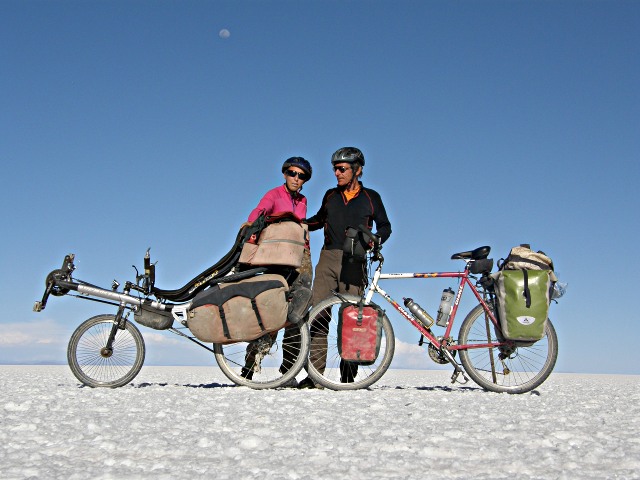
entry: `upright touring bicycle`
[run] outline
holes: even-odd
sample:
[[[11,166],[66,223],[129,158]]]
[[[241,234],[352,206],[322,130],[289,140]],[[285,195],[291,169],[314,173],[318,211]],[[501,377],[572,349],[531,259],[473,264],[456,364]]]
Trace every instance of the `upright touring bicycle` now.
[[[156,330],[166,330],[190,341],[215,354],[216,362],[224,374],[236,384],[258,389],[278,387],[290,381],[304,366],[308,353],[309,335],[306,325],[286,325],[287,340],[284,344],[285,328],[264,335],[249,342],[217,343],[210,346],[196,339],[188,329],[190,311],[196,296],[207,289],[269,273],[281,274],[290,285],[295,276],[295,269],[286,267],[269,267],[247,268],[238,263],[244,243],[264,227],[263,219],[248,227],[242,227],[231,250],[219,261],[179,289],[163,290],[155,286],[155,264],[151,262],[149,250],[145,254],[143,274],[136,269],[136,282],[126,281],[122,290],[115,279],[109,289],[99,287],[74,277],[74,254],[65,255],[61,268],[51,271],[46,278],[46,286],[43,298],[35,303],[33,310],[37,312],[44,310],[50,295],[59,296],[69,295],[117,307],[116,313],[97,315],[83,322],[73,333],[69,343],[67,355],[70,368],[79,381],[91,387],[119,387],[130,383],[140,371],[145,357],[145,344],[142,335],[134,322]],[[284,349],[288,349],[290,365],[286,369],[281,368]]]
[[[488,258],[490,247],[486,246],[454,254],[451,258],[465,262],[464,270],[455,272],[409,273],[382,273],[383,260],[380,239],[364,226],[358,228],[372,246],[367,259],[370,267],[377,262],[368,286],[360,297],[336,293],[318,304],[310,312],[308,322],[311,334],[310,360],[308,364],[309,374],[316,383],[335,390],[349,390],[369,387],[381,378],[390,366],[394,354],[395,340],[393,328],[386,314],[382,315],[380,350],[375,361],[357,367],[355,377],[345,379],[345,363],[338,348],[340,311],[346,304],[379,306],[371,301],[376,293],[421,333],[420,345],[426,344],[429,357],[438,364],[450,364],[454,370],[450,381],[466,383],[471,379],[484,389],[495,392],[524,393],[536,388],[546,380],[555,366],[558,350],[558,341],[552,322],[547,320],[542,339],[535,342],[505,340],[496,314],[497,308],[492,276],[493,260]],[[458,280],[459,284],[446,326],[432,329],[432,319],[426,324],[404,308],[378,285],[381,280],[407,279],[421,279],[445,278]],[[453,328],[461,298],[466,287],[472,292],[478,303],[468,314],[462,323],[456,339]],[[325,347],[314,347],[317,343],[313,338],[318,335],[326,337]]]

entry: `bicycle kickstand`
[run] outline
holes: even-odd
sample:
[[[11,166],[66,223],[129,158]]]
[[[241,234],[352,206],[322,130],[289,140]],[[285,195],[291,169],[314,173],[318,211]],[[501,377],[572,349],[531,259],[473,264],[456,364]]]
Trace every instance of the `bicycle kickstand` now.
[[[457,382],[464,385],[465,384],[469,382],[469,379],[462,370],[458,367],[457,367],[452,375],[451,380],[452,384]],[[458,381],[458,377],[461,373],[463,377],[463,381]]]
[[[468,378],[463,370],[460,366],[455,359],[447,349],[442,349],[442,351],[449,361],[454,368],[454,372],[451,377],[451,382],[452,384],[457,382],[461,384],[465,384],[469,382],[469,378]],[[461,374],[463,378],[463,381],[459,381],[458,378]]]

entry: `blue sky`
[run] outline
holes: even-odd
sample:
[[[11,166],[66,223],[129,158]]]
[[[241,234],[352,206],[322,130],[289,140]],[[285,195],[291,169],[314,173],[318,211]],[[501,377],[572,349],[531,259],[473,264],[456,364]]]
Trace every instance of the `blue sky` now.
[[[494,260],[506,256],[512,246],[525,242],[550,254],[569,291],[549,313],[559,335],[560,351],[556,372],[640,373],[638,349],[640,327],[633,282],[637,268],[640,135],[640,3],[629,1],[179,1],[5,1],[0,2],[0,154],[3,159],[1,276],[0,363],[65,362],[66,342],[78,323],[93,315],[112,312],[110,307],[67,297],[51,299],[44,313],[32,313],[33,302],[41,297],[47,272],[60,266],[64,254],[76,253],[78,278],[103,286],[131,279],[148,246],[156,264],[160,288],[177,288],[227,253],[240,225],[265,191],[281,183],[280,165],[288,156],[301,155],[313,162],[314,176],[304,189],[314,214],[325,190],[335,184],[329,161],[332,152],[346,144],[360,147],[367,159],[363,183],[382,194],[394,231],[384,248],[386,272],[424,272],[457,270],[463,265],[449,259],[456,252],[490,244]],[[148,347],[147,363],[213,364],[212,355],[185,341],[141,327]],[[389,281],[382,286],[397,300],[409,295],[434,315],[442,289],[454,285],[446,280]],[[398,339],[403,342],[394,366],[437,368],[415,345],[419,336],[396,314],[390,314]],[[317,259],[323,236],[312,234],[313,259]]]

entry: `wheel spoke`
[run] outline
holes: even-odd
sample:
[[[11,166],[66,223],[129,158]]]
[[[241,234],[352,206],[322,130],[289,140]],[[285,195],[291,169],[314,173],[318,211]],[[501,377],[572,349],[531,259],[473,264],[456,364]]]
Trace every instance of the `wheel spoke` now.
[[[548,320],[545,337],[534,343],[517,343],[512,347],[495,347],[473,348],[461,351],[461,360],[466,371],[479,385],[489,390],[501,392],[522,393],[529,391],[538,386],[547,378],[553,369],[557,356],[557,338],[551,322]],[[465,344],[470,345],[500,342],[492,324],[488,327],[484,318],[484,311],[479,304],[467,317],[461,326],[459,344]]]
[[[136,376],[143,364],[145,351],[144,342],[141,335],[135,326],[128,321],[124,330],[118,329],[109,355],[104,350],[114,323],[114,315],[101,315],[92,318],[80,325],[73,334],[68,347],[68,360],[73,373],[82,383],[94,387],[102,386],[107,387],[118,387],[130,382]]]
[[[217,363],[225,375],[236,384],[258,389],[278,387],[290,381],[302,368],[306,361],[309,345],[308,327],[304,324],[300,326],[292,326],[264,336],[251,342],[241,342],[225,345],[214,345],[214,349]]]
[[[395,339],[391,325],[385,314],[382,321],[382,335],[379,353],[374,363],[370,365],[356,365],[350,362],[343,362],[338,349],[338,318],[340,307],[343,302],[339,297],[327,299],[313,308],[309,316],[309,326],[311,338],[308,369],[310,375],[316,383],[328,388],[336,390],[349,390],[365,388],[375,383],[386,371],[390,364],[394,353]],[[344,296],[349,302],[357,303],[358,297]]]

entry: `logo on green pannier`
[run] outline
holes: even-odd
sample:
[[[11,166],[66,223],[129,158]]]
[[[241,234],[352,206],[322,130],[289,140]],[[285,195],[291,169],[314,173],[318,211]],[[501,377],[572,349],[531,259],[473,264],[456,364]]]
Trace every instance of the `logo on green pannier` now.
[[[535,317],[529,316],[518,316],[517,319],[518,322],[523,325],[532,325],[536,321]]]

